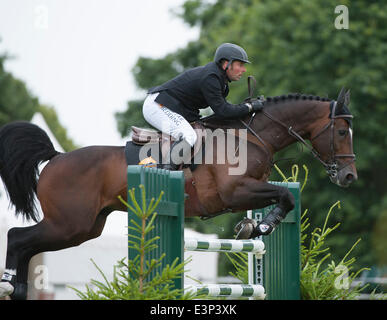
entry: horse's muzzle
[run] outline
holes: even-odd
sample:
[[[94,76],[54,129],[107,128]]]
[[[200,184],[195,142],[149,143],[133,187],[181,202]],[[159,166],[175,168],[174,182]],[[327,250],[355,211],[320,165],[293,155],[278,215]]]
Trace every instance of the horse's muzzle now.
[[[335,177],[330,176],[330,180],[334,183],[341,187],[349,187],[349,185],[356,181],[358,178],[356,171],[353,171],[349,166],[340,170]]]

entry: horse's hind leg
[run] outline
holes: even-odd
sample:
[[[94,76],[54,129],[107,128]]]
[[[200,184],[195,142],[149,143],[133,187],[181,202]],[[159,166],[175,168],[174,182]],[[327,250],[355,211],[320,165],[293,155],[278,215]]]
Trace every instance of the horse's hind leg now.
[[[22,230],[28,228],[13,228],[8,231],[7,253],[6,260],[6,264],[3,276],[2,276],[0,284],[0,297],[8,296],[12,294],[16,291],[18,260],[17,243],[21,243],[22,240],[21,237],[23,233]],[[25,299],[27,291],[20,287],[18,290],[25,291]]]
[[[13,228],[8,231],[8,243],[6,265],[6,269],[0,284],[0,296],[10,295],[12,299],[27,299],[28,266],[31,258],[35,255],[42,252],[59,250],[78,245],[82,243],[90,238],[89,234],[94,222],[90,222],[91,227],[80,228],[78,224],[69,223],[63,220],[53,222],[47,219],[44,219],[34,226],[22,228]]]
[[[29,261],[32,256],[30,248],[34,248],[34,238],[41,236],[41,232],[39,231],[41,224],[28,227],[16,228],[11,228],[8,232],[8,239],[6,263],[6,268],[0,283],[0,297],[8,295],[11,295],[12,299],[18,300],[27,298],[27,289],[28,267]]]

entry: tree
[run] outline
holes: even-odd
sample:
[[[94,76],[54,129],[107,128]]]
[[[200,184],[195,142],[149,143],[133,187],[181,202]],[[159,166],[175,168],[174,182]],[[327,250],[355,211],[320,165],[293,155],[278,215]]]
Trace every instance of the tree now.
[[[141,89],[147,90],[152,87],[167,81],[177,75],[185,69],[199,64],[198,55],[202,48],[200,43],[189,43],[187,48],[179,50],[175,53],[167,55],[164,59],[155,59],[140,57],[132,71],[137,85]],[[117,128],[123,138],[128,135],[130,131],[130,127],[134,125],[142,127],[152,127],[143,119],[142,110],[143,100],[136,100],[134,101],[129,101],[127,110],[123,112],[117,112],[115,116],[117,123]]]
[[[4,66],[4,61],[10,57],[6,55],[2,55],[0,58],[0,126],[14,120],[30,120],[35,112],[37,111],[39,104],[38,99],[31,95],[22,81],[13,77],[11,73],[5,71]]]
[[[67,130],[62,126],[58,118],[58,115],[53,107],[47,106],[40,104],[38,110],[43,116],[47,124],[54,135],[57,139],[60,144],[65,151],[68,152],[79,148],[67,134]]]
[[[137,84],[143,89],[162,83],[183,68],[206,63],[212,59],[216,46],[224,42],[233,42],[245,48],[252,63],[248,68],[248,73],[256,76],[259,94],[270,96],[294,92],[308,93],[336,99],[341,86],[351,88],[351,101],[350,108],[354,116],[354,150],[357,156],[358,181],[348,189],[342,189],[330,183],[321,165],[305,152],[297,152],[293,146],[277,155],[277,159],[295,157],[299,165],[306,164],[312,174],[308,190],[303,195],[302,203],[316,215],[310,218],[315,226],[323,222],[324,214],[331,203],[340,200],[343,208],[334,222],[342,221],[342,232],[326,243],[332,248],[333,257],[343,256],[348,243],[353,243],[361,236],[359,265],[370,265],[379,263],[371,245],[370,236],[380,214],[387,211],[387,196],[385,178],[387,174],[386,161],[387,129],[384,123],[387,107],[387,80],[385,76],[387,49],[387,14],[382,4],[375,1],[352,1],[344,0],[339,4],[347,6],[349,15],[349,29],[335,29],[337,2],[332,0],[299,1],[289,0],[270,1],[266,0],[223,1],[188,0],[183,5],[180,16],[188,25],[201,27],[199,40],[190,43],[187,47],[158,60],[140,58],[135,69]],[[247,96],[245,83],[232,84],[229,100],[237,104]],[[290,164],[281,161],[280,166],[284,171],[290,170]],[[156,65],[166,69],[154,69]],[[274,171],[271,180],[277,177]],[[191,59],[182,59],[182,55]]]
[[[15,78],[11,73],[6,71],[4,67],[4,62],[11,57],[5,54],[0,55],[0,126],[12,121],[21,120],[30,121],[36,112],[41,112],[51,130],[65,151],[69,151],[73,150],[77,147],[69,137],[68,139],[66,129],[60,124],[55,108],[46,106],[40,104],[38,98],[29,92],[25,83],[20,80]]]

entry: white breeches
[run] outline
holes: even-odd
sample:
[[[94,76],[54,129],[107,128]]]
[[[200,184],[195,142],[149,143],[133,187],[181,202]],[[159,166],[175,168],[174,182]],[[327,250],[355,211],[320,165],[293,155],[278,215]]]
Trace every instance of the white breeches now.
[[[184,139],[193,147],[197,139],[197,136],[195,131],[186,119],[182,116],[176,113],[154,101],[159,93],[155,93],[153,94],[148,94],[148,95],[144,102],[143,109],[143,114],[146,121],[154,127],[169,135],[178,140],[181,136]]]

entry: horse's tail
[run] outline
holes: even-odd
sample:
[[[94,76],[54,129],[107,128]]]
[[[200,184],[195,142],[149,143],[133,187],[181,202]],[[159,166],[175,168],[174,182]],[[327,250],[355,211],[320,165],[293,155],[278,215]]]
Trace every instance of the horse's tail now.
[[[50,159],[59,153],[55,150],[51,141],[46,132],[37,126],[28,122],[22,121],[17,121],[5,125],[0,128],[0,174],[8,194],[11,202],[15,207],[15,215],[21,214],[28,220],[38,221],[38,217],[35,204],[35,197],[37,190],[37,183],[39,171],[38,168],[39,164]]]

